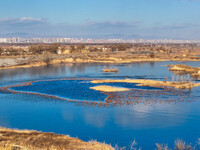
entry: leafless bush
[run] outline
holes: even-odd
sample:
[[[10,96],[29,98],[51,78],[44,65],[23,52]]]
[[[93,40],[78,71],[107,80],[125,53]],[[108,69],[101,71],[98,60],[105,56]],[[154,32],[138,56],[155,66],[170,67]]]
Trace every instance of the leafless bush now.
[[[168,81],[168,77],[166,77],[164,79],[166,83]]]
[[[200,138],[198,138],[197,144],[200,146]]]
[[[151,58],[155,58],[155,52],[154,54],[153,52],[149,54],[150,59]]]
[[[50,63],[53,58],[52,54],[48,53],[45,53],[43,57],[43,61],[47,64],[51,64]]]
[[[187,143],[179,139],[178,138],[175,142],[175,145],[174,150],[195,150],[195,147],[192,147],[191,144],[187,145],[185,144]]]
[[[160,144],[156,143],[157,150],[169,150],[168,145]]]
[[[114,149],[117,150],[142,150],[139,148],[137,148],[137,143],[134,139],[130,144],[129,147],[120,147],[117,145],[116,144]]]
[[[126,150],[126,147],[121,147],[117,145],[115,145],[114,149],[117,150]]]
[[[130,145],[130,149],[132,150],[136,150],[135,147],[137,144],[138,143],[134,140]]]

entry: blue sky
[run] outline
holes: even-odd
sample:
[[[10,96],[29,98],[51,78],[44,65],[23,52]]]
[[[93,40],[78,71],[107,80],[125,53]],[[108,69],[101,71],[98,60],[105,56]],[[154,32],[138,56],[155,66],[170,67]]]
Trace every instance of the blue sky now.
[[[13,36],[32,37],[72,37],[95,38],[116,38],[133,39],[137,38],[152,39],[164,38],[177,39],[200,39],[199,30],[200,32],[200,0],[1,0],[0,7],[0,36],[3,37]]]

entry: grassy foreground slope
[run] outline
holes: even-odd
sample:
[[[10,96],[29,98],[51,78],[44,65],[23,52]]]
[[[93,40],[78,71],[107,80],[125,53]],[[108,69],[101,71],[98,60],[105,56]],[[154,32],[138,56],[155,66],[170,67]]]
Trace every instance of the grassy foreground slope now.
[[[91,150],[115,150],[111,146],[103,143],[99,143],[95,141],[87,142],[85,142],[77,138],[73,138],[65,135],[56,134],[52,133],[45,133],[36,131],[20,130],[15,130],[3,128],[0,127],[0,150],[37,150],[51,150],[49,149],[58,150],[70,150],[74,149],[79,150],[86,150],[84,149]]]

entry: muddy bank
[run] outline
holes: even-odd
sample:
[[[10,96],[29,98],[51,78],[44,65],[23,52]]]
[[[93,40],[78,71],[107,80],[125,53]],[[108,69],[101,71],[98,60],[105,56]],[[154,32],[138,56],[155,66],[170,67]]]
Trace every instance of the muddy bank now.
[[[79,150],[106,150],[115,150],[109,145],[105,144],[94,141],[89,142],[85,142],[77,138],[73,138],[65,135],[56,134],[52,133],[45,133],[36,131],[20,130],[15,130],[3,128],[0,127],[0,149],[13,150],[13,149],[22,150],[28,150],[26,149],[33,150],[39,149],[42,150],[46,150],[50,149],[59,150],[63,149],[68,150],[74,149]]]

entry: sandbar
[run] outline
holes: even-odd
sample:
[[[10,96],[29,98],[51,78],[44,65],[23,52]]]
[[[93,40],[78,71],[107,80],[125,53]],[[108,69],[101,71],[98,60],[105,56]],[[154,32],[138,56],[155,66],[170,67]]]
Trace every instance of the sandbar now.
[[[127,88],[115,87],[103,85],[99,86],[91,87],[89,88],[91,89],[103,92],[117,92],[127,91],[131,90]]]

